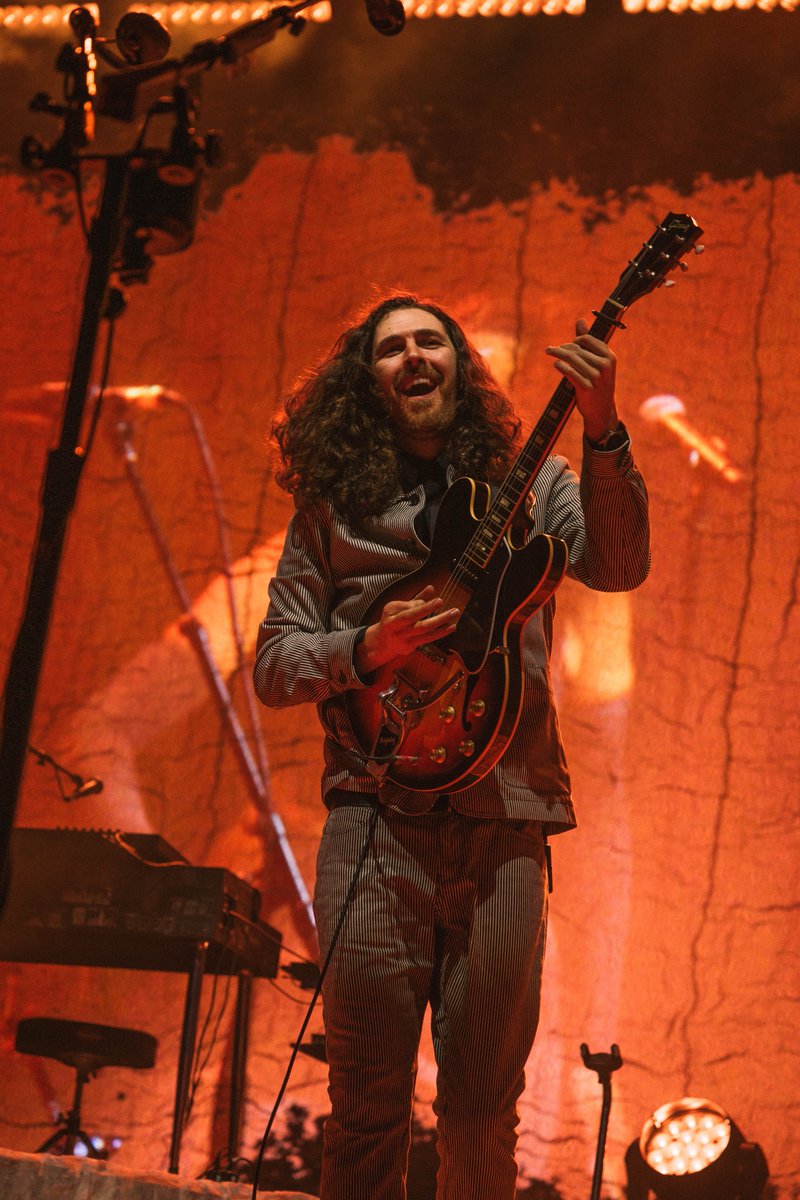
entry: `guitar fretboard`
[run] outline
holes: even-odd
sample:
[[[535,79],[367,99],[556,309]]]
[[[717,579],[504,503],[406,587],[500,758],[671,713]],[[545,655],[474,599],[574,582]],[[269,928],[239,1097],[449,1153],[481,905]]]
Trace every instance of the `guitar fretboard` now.
[[[512,467],[499,489],[484,519],[480,522],[462,556],[464,571],[471,575],[474,570],[484,570],[529,492],[534,480],[552,449],[575,406],[575,389],[567,379],[562,379]],[[589,333],[607,343],[619,325],[624,308],[613,296],[608,298],[596,316]]]

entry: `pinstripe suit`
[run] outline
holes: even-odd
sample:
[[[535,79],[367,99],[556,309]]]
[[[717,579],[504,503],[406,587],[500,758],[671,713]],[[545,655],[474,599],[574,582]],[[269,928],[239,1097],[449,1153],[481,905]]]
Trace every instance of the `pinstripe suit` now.
[[[478,783],[451,796],[449,809],[410,817],[402,812],[408,793],[387,783],[375,822],[362,797],[375,793],[375,783],[358,759],[344,700],[346,690],[365,686],[352,662],[362,613],[386,585],[424,563],[427,552],[413,525],[425,502],[422,485],[396,498],[386,511],[355,529],[328,504],[297,512],[290,524],[258,642],[254,684],[261,701],[274,707],[314,701],[326,733],[323,790],[330,807],[319,854],[315,900],[321,947],[325,954],[361,848],[370,834],[369,850],[324,991],[332,1112],[326,1128],[322,1200],[402,1200],[417,1047],[423,1012],[429,1002],[438,1068],[436,1107],[440,1157],[437,1200],[513,1200],[515,1185],[516,1106],[537,1021],[546,918],[543,836],[575,825],[570,784],[548,673],[554,606],[552,600],[528,622],[523,635],[525,701],[516,735],[498,764]],[[633,589],[645,579],[649,565],[647,495],[626,441],[617,449],[599,452],[586,443],[580,480],[562,457],[550,456],[534,484],[533,530],[563,537],[570,549],[569,575],[596,589],[614,591]]]

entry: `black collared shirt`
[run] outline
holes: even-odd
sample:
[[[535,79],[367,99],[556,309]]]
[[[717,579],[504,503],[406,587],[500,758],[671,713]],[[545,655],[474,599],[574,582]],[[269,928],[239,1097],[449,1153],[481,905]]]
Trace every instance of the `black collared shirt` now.
[[[447,462],[443,455],[433,459],[425,459],[403,452],[398,453],[398,466],[401,485],[409,491],[422,485],[425,493],[425,504],[415,521],[415,532],[426,545],[431,546],[432,535],[442,498],[448,486],[446,472]]]

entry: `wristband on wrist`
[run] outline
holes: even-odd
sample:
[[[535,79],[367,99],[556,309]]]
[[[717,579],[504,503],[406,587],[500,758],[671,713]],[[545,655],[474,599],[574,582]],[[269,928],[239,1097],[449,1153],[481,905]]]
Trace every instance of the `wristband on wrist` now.
[[[590,447],[595,450],[610,451],[616,450],[622,446],[627,438],[627,431],[622,422],[618,421],[616,425],[608,430],[598,439],[586,439]]]

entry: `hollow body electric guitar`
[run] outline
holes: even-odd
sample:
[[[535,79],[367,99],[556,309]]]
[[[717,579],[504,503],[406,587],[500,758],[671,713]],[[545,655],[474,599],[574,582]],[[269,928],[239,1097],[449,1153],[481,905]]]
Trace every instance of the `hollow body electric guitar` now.
[[[413,599],[427,586],[461,614],[456,630],[445,639],[431,642],[382,668],[369,688],[348,691],[346,699],[350,723],[373,776],[419,792],[459,791],[478,781],[497,763],[514,734],[522,707],[524,684],[520,639],[527,620],[550,599],[567,570],[567,546],[561,539],[540,533],[518,544],[511,524],[525,502],[536,477],[576,404],[573,385],[562,379],[502,485],[495,489],[465,477],[455,481],[442,499],[428,561],[422,567],[387,587],[366,610],[361,623],[374,624],[388,601]],[[667,276],[696,245],[702,231],[689,215],[669,213],[624,272],[592,324],[590,334],[608,343],[629,305],[665,282]]]

